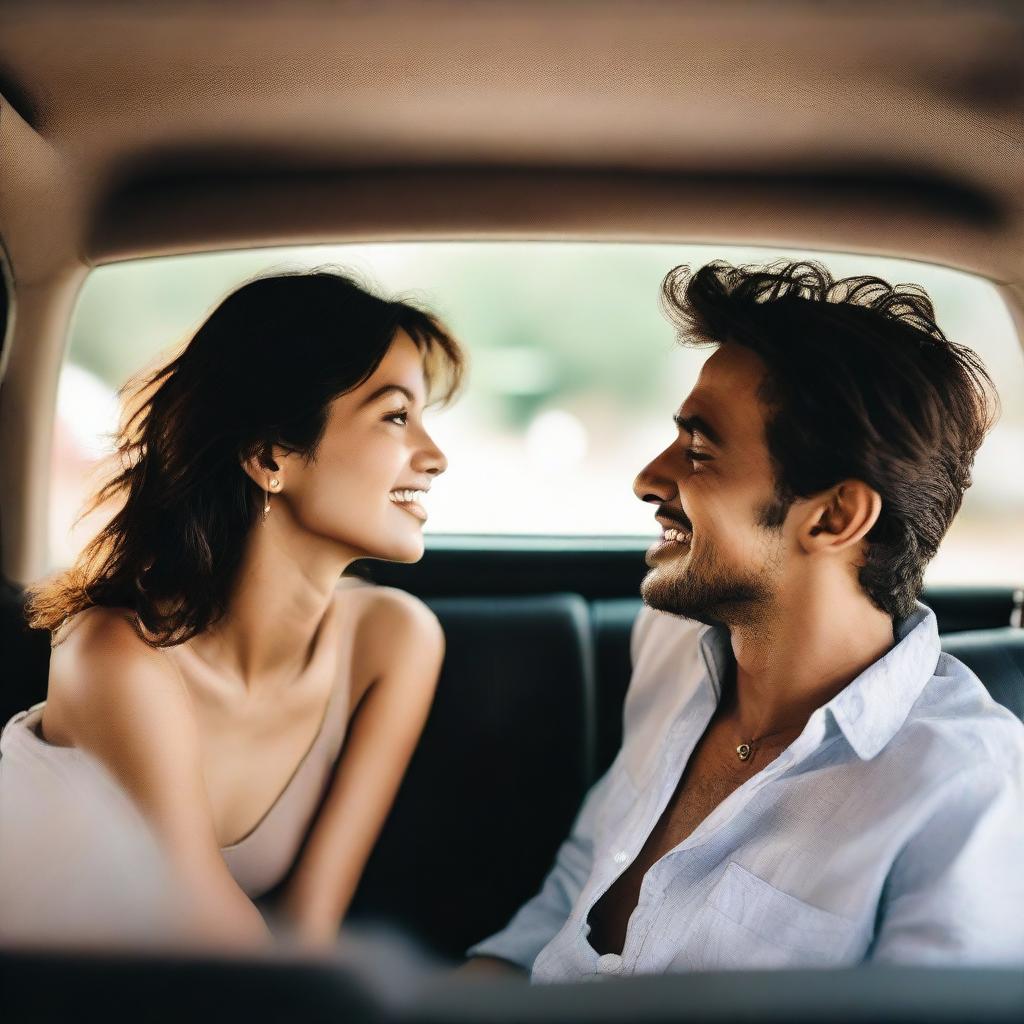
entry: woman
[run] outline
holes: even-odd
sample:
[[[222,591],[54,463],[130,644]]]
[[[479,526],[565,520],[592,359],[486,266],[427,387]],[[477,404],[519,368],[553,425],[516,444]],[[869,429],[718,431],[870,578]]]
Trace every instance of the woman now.
[[[423,495],[447,464],[424,428],[422,414],[434,388],[450,400],[462,374],[461,350],[436,319],[407,303],[379,299],[338,273],[319,271],[255,279],[222,301],[181,354],[145,382],[118,439],[122,470],[98,493],[96,504],[116,498],[118,510],[73,568],[30,593],[30,623],[54,631],[47,700],[7,726],[0,766],[24,768],[0,777],[8,792],[52,765],[98,763],[138,810],[155,839],[176,892],[184,893],[185,933],[197,940],[239,946],[265,945],[271,936],[253,900],[288,878],[275,911],[282,926],[305,944],[332,942],[425,722],[443,655],[442,629],[423,604],[403,592],[339,578],[350,563],[363,556],[410,563],[423,555]]]

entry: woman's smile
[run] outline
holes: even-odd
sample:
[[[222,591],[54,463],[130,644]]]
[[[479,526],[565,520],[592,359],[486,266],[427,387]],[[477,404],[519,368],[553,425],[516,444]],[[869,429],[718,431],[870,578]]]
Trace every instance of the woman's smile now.
[[[428,514],[421,503],[426,493],[426,490],[413,490],[400,489],[390,492],[389,498],[393,504],[410,514],[422,522],[427,522]]]

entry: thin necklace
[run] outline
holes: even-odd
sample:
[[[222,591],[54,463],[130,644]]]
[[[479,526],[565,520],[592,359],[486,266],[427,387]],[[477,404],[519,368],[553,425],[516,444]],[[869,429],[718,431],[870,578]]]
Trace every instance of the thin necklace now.
[[[737,756],[741,762],[746,762],[754,754],[756,745],[771,737],[781,735],[789,731],[794,726],[790,725],[782,729],[771,732],[758,737],[752,737],[747,742],[742,742],[735,748]]]
[[[755,752],[756,746],[766,739],[783,734],[792,728],[792,724],[781,729],[741,742],[736,746],[735,751],[740,761],[745,762],[749,760]],[[734,700],[736,696],[735,689],[737,685],[737,667],[734,662],[728,677],[728,682],[732,688],[732,696]]]

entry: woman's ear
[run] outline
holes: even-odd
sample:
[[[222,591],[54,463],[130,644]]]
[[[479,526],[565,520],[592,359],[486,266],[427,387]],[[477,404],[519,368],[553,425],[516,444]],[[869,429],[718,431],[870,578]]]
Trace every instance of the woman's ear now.
[[[283,475],[279,463],[274,457],[274,452],[270,445],[266,445],[256,453],[240,461],[241,468],[260,489],[278,493],[283,487]]]
[[[830,554],[845,551],[860,543],[876,523],[881,511],[882,501],[879,493],[861,480],[846,480],[808,502],[809,508],[800,526],[797,539],[802,549],[809,554],[817,552]]]

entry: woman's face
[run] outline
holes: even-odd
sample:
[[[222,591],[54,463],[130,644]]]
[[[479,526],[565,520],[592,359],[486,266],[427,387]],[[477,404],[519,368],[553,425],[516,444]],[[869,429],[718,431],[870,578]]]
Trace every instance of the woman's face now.
[[[447,465],[447,459],[425,431],[422,419],[427,394],[422,353],[408,335],[400,330],[376,371],[364,384],[334,400],[329,407],[326,428],[314,461],[307,464],[298,454],[278,457],[280,492],[272,492],[271,504],[284,503],[289,518],[300,530],[343,545],[353,557],[369,557],[409,563],[421,558],[424,546],[422,529],[427,517],[424,494]]]

